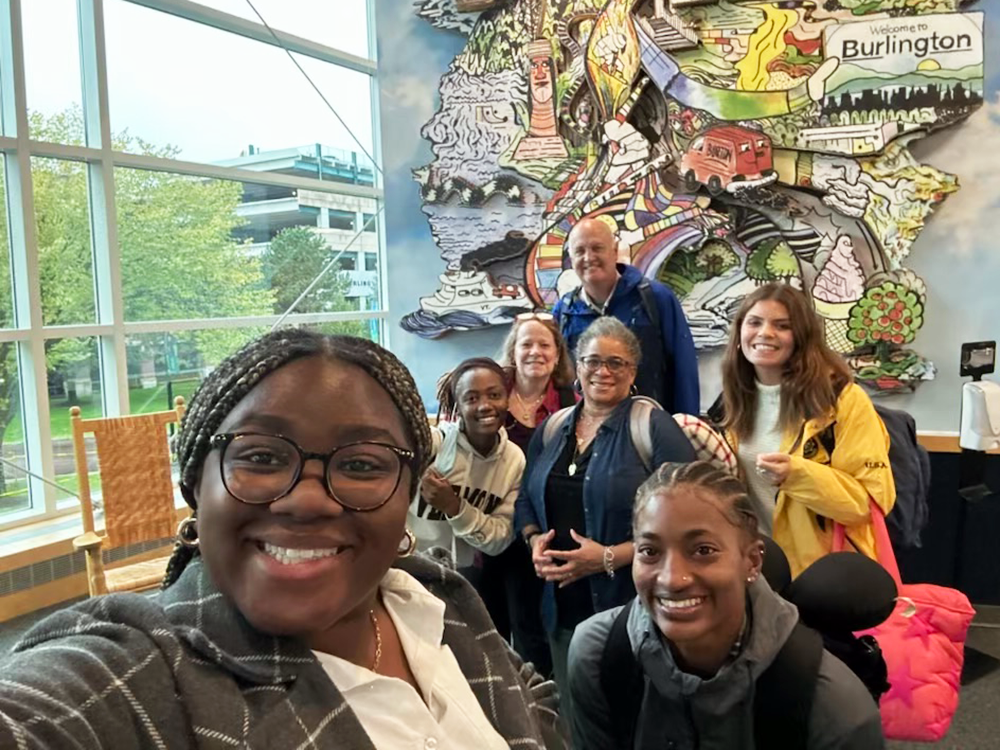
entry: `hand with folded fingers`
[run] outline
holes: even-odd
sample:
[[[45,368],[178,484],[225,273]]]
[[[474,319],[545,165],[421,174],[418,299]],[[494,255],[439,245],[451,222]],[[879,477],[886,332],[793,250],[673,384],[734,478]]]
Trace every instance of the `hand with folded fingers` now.
[[[461,503],[452,486],[436,468],[432,467],[427,470],[421,481],[421,493],[425,500],[433,507],[448,516],[452,516],[459,512]]]
[[[570,529],[571,538],[581,546],[572,550],[548,550],[548,555],[553,559],[553,563],[540,569],[539,573],[545,580],[555,582],[562,588],[586,576],[604,571],[604,546]]]
[[[774,453],[764,453],[758,454],[756,461],[756,472],[767,481],[776,486],[781,486],[783,482],[787,479],[791,466],[791,457],[785,453],[776,452]]]
[[[548,546],[554,537],[555,531],[552,529],[544,533],[538,533],[531,537],[531,547],[532,561],[536,574],[540,578],[545,578],[543,571],[552,564],[552,559],[549,555],[549,551]]]

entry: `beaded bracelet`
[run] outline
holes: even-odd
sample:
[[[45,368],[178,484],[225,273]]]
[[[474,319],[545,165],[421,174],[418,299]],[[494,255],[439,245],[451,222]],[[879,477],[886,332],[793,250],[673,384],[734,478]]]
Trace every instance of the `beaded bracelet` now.
[[[614,562],[614,551],[611,546],[607,546],[604,548],[603,559],[603,565],[608,577],[613,579],[615,575]]]

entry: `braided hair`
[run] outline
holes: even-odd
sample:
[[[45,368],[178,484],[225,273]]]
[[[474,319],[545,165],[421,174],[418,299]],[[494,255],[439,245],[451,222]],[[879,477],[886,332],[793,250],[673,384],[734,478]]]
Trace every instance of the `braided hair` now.
[[[707,461],[697,461],[689,463],[668,462],[661,465],[638,489],[633,510],[633,525],[639,513],[653,496],[670,495],[682,489],[690,489],[719,501],[724,515],[730,523],[745,532],[752,541],[757,541],[760,537],[758,518],[743,483],[737,478]]]
[[[464,360],[452,370],[440,378],[438,382],[437,399],[439,403],[439,408],[437,420],[439,424],[442,415],[453,416],[457,409],[458,401],[457,386],[462,376],[470,371],[478,369],[487,369],[498,375],[505,387],[509,386],[509,377],[505,370],[495,360],[485,357],[475,357]]]
[[[175,443],[175,451],[180,470],[180,490],[191,509],[197,510],[194,489],[199,481],[204,462],[211,448],[210,439],[235,406],[266,377],[292,361],[311,356],[321,356],[353,364],[361,368],[387,392],[402,415],[417,460],[411,473],[410,494],[416,494],[420,479],[429,463],[432,452],[431,435],[424,406],[410,372],[391,352],[368,340],[344,335],[325,335],[303,329],[287,328],[268,333],[252,341],[225,360],[204,379],[194,394],[182,421]],[[195,549],[181,544],[178,540],[168,564],[163,589],[173,584],[195,553]]]

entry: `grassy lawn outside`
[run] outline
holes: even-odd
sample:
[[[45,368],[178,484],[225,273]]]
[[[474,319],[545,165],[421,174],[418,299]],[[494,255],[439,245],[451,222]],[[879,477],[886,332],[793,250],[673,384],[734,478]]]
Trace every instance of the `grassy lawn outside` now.
[[[4,489],[0,494],[0,516],[28,508],[30,504],[27,488],[27,477],[13,465],[5,464],[0,467],[6,480]],[[162,383],[151,389],[133,388],[129,390],[130,411],[133,415],[168,410],[167,383]],[[71,437],[69,410],[72,404],[69,399],[53,397],[50,402],[52,440],[69,441]],[[21,442],[23,425],[19,413],[12,420],[6,432],[8,437],[3,446],[4,458],[23,464],[24,451]],[[87,419],[102,416],[100,391],[95,391],[92,398],[80,404],[82,418]],[[77,493],[79,484],[75,470],[55,476],[55,481],[69,492]],[[187,402],[198,384],[197,380],[174,381],[173,396],[183,396]],[[102,488],[99,473],[90,471],[91,494],[98,494]],[[75,502],[75,498],[67,493],[58,493],[58,502]],[[64,443],[56,447],[57,452],[71,452],[71,447]]]
[[[140,414],[166,410],[172,407],[167,398],[167,384],[164,382],[151,389],[129,388],[130,414]],[[50,401],[51,435],[53,439],[70,438],[71,434],[69,410],[73,403],[69,399],[52,397]],[[79,404],[82,418],[86,419],[102,417],[101,394],[99,389],[95,389],[92,398]],[[194,380],[173,381],[173,397],[182,396],[188,401],[200,381]],[[20,412],[12,418],[6,432],[12,441],[20,442],[23,431],[23,427]]]

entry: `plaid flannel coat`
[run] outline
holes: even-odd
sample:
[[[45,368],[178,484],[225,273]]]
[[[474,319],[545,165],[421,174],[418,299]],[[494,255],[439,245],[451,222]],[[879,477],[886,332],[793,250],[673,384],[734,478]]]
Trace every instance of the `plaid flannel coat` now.
[[[305,644],[295,639],[265,636],[254,629],[216,588],[197,557],[172,587],[156,597],[127,594],[100,596],[54,614],[35,626],[0,664],[0,749],[30,750],[159,748],[163,750],[240,748],[269,750],[324,749],[375,750],[372,742],[332,681]],[[443,642],[450,647],[490,722],[512,748],[568,748],[556,710],[556,689],[523,664],[498,635],[475,592],[458,574],[418,555],[397,563],[446,603]]]

